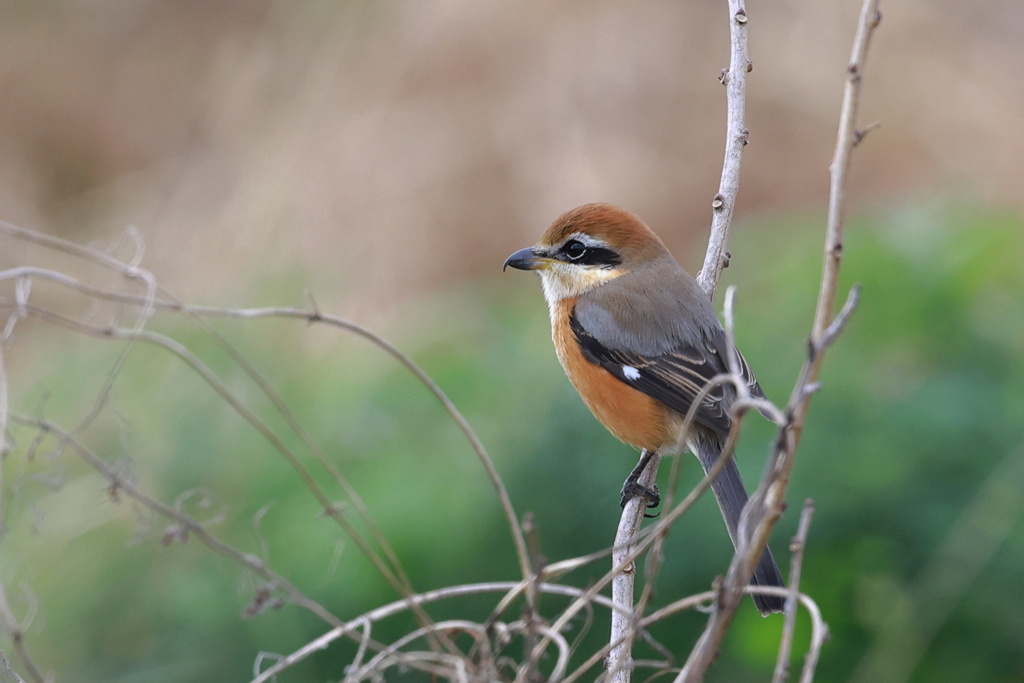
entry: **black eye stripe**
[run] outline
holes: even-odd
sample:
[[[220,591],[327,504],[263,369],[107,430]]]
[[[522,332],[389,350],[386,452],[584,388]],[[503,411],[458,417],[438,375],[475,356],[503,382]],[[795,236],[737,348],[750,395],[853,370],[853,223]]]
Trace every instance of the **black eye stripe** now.
[[[621,257],[613,250],[605,247],[593,246],[588,246],[576,239],[567,241],[558,251],[558,257],[565,261],[573,263],[610,268],[617,266],[621,263]]]

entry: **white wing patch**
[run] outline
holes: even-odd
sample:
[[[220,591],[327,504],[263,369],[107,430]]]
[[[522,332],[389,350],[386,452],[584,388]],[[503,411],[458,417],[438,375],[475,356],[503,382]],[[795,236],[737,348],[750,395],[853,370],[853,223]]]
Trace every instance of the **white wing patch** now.
[[[622,372],[624,377],[629,380],[634,381],[639,379],[641,375],[640,371],[636,368],[632,366],[626,365],[622,365]]]

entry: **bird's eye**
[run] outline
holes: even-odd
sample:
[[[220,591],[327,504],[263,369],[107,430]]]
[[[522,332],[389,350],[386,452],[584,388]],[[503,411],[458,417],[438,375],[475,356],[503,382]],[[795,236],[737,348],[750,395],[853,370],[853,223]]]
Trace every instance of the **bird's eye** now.
[[[586,254],[587,250],[586,246],[578,240],[571,240],[565,244],[562,250],[566,257],[572,260],[579,260]]]

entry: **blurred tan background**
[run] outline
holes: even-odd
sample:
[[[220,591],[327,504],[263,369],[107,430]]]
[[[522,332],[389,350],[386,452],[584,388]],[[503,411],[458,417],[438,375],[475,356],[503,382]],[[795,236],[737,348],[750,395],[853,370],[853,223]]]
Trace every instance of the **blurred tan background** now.
[[[510,250],[531,242],[559,212],[586,201],[609,200],[636,211],[667,237],[686,266],[695,270],[701,257],[684,249],[706,233],[724,140],[724,91],[716,79],[728,59],[726,3],[517,2],[150,2],[8,2],[0,13],[0,218],[83,242],[119,235],[128,224],[138,228],[147,244],[147,262],[163,284],[188,300],[245,303],[242,292],[214,292],[247,280],[246,273],[309,264],[320,304],[365,316],[406,293],[469,274],[493,273]],[[884,20],[871,53],[860,122],[881,122],[855,158],[851,207],[946,191],[1019,206],[1024,169],[1022,52],[1024,3],[917,1],[883,3]],[[801,1],[750,6],[751,60],[748,121],[751,137],[743,170],[739,212],[802,209],[822,213],[845,65],[860,3]]]

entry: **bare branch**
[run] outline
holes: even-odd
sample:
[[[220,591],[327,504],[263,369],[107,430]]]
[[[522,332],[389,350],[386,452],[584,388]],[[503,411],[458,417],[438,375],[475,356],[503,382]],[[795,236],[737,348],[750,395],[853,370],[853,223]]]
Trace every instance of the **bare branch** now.
[[[696,279],[710,299],[714,298],[715,290],[727,260],[726,246],[739,187],[741,156],[749,136],[745,122],[745,96],[746,76],[751,68],[747,44],[747,17],[743,0],[728,0],[730,35],[730,63],[728,71],[723,73],[721,79],[726,88],[727,109],[726,144],[719,190],[713,201],[712,225],[704,264]],[[630,628],[626,619],[617,615],[633,613],[635,565],[624,558],[634,554],[628,547],[641,523],[646,506],[645,501],[633,499],[624,507],[615,538],[615,548],[626,548],[618,559],[613,559],[613,566],[633,571],[622,571],[613,582],[613,595],[623,611],[614,613],[611,634],[612,643],[621,641],[622,645],[613,647],[608,660],[608,667],[615,683],[628,683],[631,672],[631,639],[624,636]],[[650,472],[650,476],[641,483],[646,486],[653,484],[658,462],[654,460],[644,473]]]
[[[211,328],[200,320],[204,317],[223,317],[247,319],[266,318],[296,318],[331,325],[363,337],[387,353],[405,367],[432,393],[459,428],[480,460],[498,496],[515,544],[523,578],[530,576],[529,557],[514,508],[497,471],[483,444],[465,418],[449,398],[423,369],[389,342],[371,331],[342,318],[321,313],[310,294],[311,309],[280,308],[229,309],[203,306],[188,306],[170,297],[160,299],[104,290],[79,281],[64,274],[44,269],[21,267],[0,272],[0,280],[30,277],[43,278],[96,298],[139,305],[154,309],[185,313],[218,341],[260,386],[304,442],[344,488],[372,529],[376,527],[360,498],[330,461],[312,441],[258,372]],[[0,228],[15,229],[18,235],[36,233],[0,223]],[[387,544],[382,544],[398,573],[399,567]],[[69,248],[77,246],[52,238]],[[103,264],[119,262],[104,258]]]
[[[620,609],[612,612],[611,635],[611,646],[607,659],[608,679],[614,683],[629,683],[633,665],[631,652],[636,616],[633,611],[634,592],[636,572],[636,556],[634,552],[634,543],[647,507],[647,498],[635,497],[627,501],[622,513],[615,537],[612,553],[612,564],[615,575],[612,581],[612,600]],[[655,452],[637,482],[646,488],[654,488],[660,457]]]
[[[528,564],[520,530],[508,496],[485,450],[468,423],[430,377],[406,356],[372,332],[341,319],[320,313],[314,303],[311,311],[290,309],[227,310],[197,307],[194,311],[161,291],[148,273],[141,277],[147,285],[145,295],[100,289],[64,274],[39,268],[21,267],[0,272],[0,280],[15,280],[17,297],[7,327],[8,334],[18,320],[30,315],[97,338],[127,341],[97,400],[87,416],[76,429],[66,433],[67,438],[74,439],[100,412],[124,362],[138,341],[153,343],[174,353],[206,380],[215,391],[277,448],[293,467],[323,507],[325,514],[339,523],[399,593],[408,596],[414,592],[390,546],[373,521],[361,500],[336,467],[321,451],[259,372],[228,342],[201,319],[199,315],[219,315],[238,318],[289,317],[330,324],[362,336],[383,349],[407,368],[438,398],[468,439],[497,489],[513,535],[525,578],[533,576]],[[291,428],[344,489],[376,538],[386,560],[378,555],[347,520],[341,508],[323,493],[306,469],[280,438],[238,400],[204,364],[186,348],[171,339],[142,329],[153,311],[158,309],[184,314],[222,346],[269,398]],[[94,298],[138,306],[140,313],[134,325],[128,329],[116,326],[96,327],[29,304],[32,279],[44,279]],[[137,276],[138,267],[62,240],[0,223],[0,232],[79,256],[125,275]],[[441,639],[450,652],[458,653],[443,631],[428,629],[430,634]],[[432,623],[426,614],[417,614],[421,624],[427,627]],[[156,292],[162,292],[165,298],[157,300]],[[111,490],[120,490],[120,486],[112,483]],[[135,249],[136,260],[141,250]]]
[[[719,596],[705,630],[676,681],[699,681],[717,654],[722,639],[727,631],[773,528],[784,508],[784,496],[792,469],[797,442],[793,438],[793,420],[799,408],[807,406],[811,393],[807,391],[809,374],[817,367],[824,352],[835,339],[835,335],[823,335],[823,347],[809,342],[809,352],[784,413],[788,419],[779,425],[764,477],[744,509],[742,526],[748,531],[739,535],[747,541],[745,547],[738,548],[719,590]],[[858,289],[854,288],[837,322],[836,331],[840,330],[856,306]]]
[[[499,474],[484,446],[464,416],[430,376],[411,359],[383,338],[369,330],[342,318],[317,312],[290,308],[236,309],[224,309],[208,307],[179,307],[180,309],[199,316],[214,316],[244,318],[248,319],[267,317],[299,318],[334,326],[363,337],[386,352],[413,374],[437,399],[462,432],[480,461],[498,496],[516,547],[521,572],[524,579],[531,575],[529,555],[516,513]]]
[[[749,533],[746,547],[738,550],[723,581],[716,606],[698,643],[676,681],[698,681],[717,655],[721,641],[730,624],[772,528],[784,510],[784,494],[788,484],[802,427],[824,355],[856,305],[858,289],[851,291],[847,304],[835,324],[831,325],[842,247],[843,196],[851,151],[854,143],[854,122],[869,39],[880,18],[877,0],[864,0],[852,53],[837,139],[836,155],[831,168],[832,184],[829,203],[829,215],[825,244],[825,262],[808,356],[785,412],[788,419],[780,425],[763,479],[745,508],[744,515]]]
[[[787,599],[785,610],[785,620],[779,648],[779,652],[773,677],[773,683],[784,683],[789,673],[789,663],[796,623],[797,604],[801,575],[803,556],[810,524],[814,511],[814,505],[813,500],[809,499],[805,502],[801,515],[797,533],[790,545],[792,561],[788,587],[789,595]]]
[[[4,674],[11,676],[14,682],[15,683],[25,683],[18,673],[12,668],[6,654],[0,649],[0,665]]]
[[[727,124],[725,153],[719,189],[712,202],[712,221],[709,241],[703,266],[697,277],[698,282],[712,300],[722,273],[728,262],[727,241],[738,193],[742,152],[750,136],[745,124],[746,76],[752,68],[747,45],[747,17],[744,0],[728,0],[730,35],[730,64],[728,70],[723,72],[720,80],[726,88],[727,108]]]
[[[856,117],[859,104],[865,66],[870,40],[881,19],[878,0],[864,0],[849,62],[835,150],[830,167],[830,191],[823,268],[812,336],[819,337],[831,321],[842,255],[845,206],[845,187],[853,149],[863,136],[856,130]]]
[[[46,678],[40,670],[28,651],[24,638],[26,624],[31,622],[31,616],[20,622],[15,616],[9,602],[4,584],[0,580],[0,627],[7,632],[22,663],[32,683],[45,683]],[[12,670],[5,656],[4,664],[8,670]]]
[[[280,672],[322,650],[336,640],[358,629],[368,632],[371,624],[408,609],[410,601],[418,606],[445,599],[496,592],[517,592],[524,588],[524,582],[492,582],[487,583],[452,586],[411,596],[408,600],[399,600],[374,609],[351,620],[346,624],[335,628],[297,650],[254,678],[250,683],[264,683]],[[542,593],[574,597],[583,597],[587,591],[570,586],[546,583],[538,583],[537,590]],[[560,649],[564,640],[554,625],[543,630],[546,639],[554,641],[562,640],[558,645]],[[590,598],[595,603],[613,610],[614,606],[609,599],[598,595]],[[491,628],[484,623],[483,628]]]

